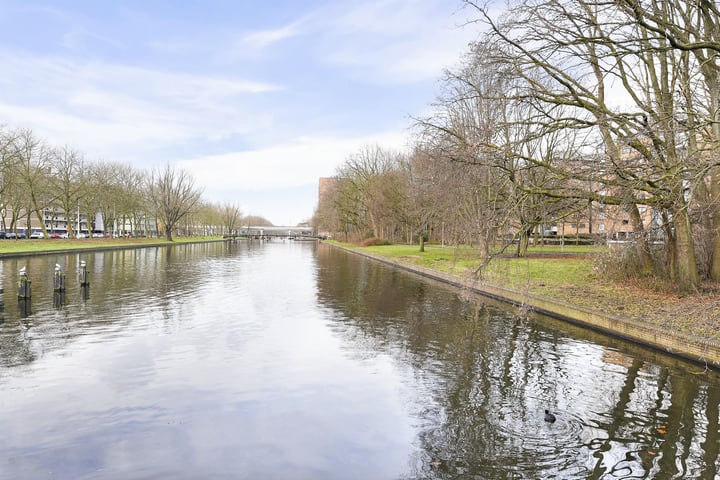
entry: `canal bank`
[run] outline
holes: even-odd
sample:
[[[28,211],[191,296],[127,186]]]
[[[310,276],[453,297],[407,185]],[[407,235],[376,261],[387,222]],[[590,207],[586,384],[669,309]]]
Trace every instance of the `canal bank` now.
[[[629,318],[571,304],[547,297],[491,284],[482,280],[450,274],[437,270],[400,261],[360,249],[354,249],[331,243],[324,244],[366,257],[382,263],[474,293],[517,306],[530,309],[539,313],[614,336],[710,367],[720,370],[720,343],[715,339],[701,337],[673,331]]]
[[[124,250],[201,243],[229,241],[220,237],[204,237],[200,238],[188,237],[181,237],[172,241],[154,238],[110,239],[87,239],[71,240],[67,239],[57,240],[21,240],[22,245],[12,249],[4,250],[0,244],[0,259],[32,256],[79,253],[98,251]]]

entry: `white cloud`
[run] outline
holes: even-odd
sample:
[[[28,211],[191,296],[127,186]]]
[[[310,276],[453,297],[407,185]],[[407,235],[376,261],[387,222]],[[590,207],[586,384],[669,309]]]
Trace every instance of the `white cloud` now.
[[[65,48],[74,49],[82,48],[88,46],[88,44],[100,42],[115,47],[122,47],[121,43],[113,39],[90,31],[83,27],[75,26],[63,35],[61,43]]]
[[[302,137],[288,144],[255,150],[233,152],[217,155],[208,155],[180,161],[179,165],[193,174],[200,184],[210,186],[214,189],[233,189],[258,190],[292,188],[316,182],[319,177],[334,175],[336,168],[341,165],[350,154],[354,153],[363,145],[378,144],[386,148],[403,149],[407,144],[407,135],[403,132],[385,132],[375,135],[347,138]]]
[[[382,0],[369,3],[362,3],[351,9],[343,12],[332,23],[334,41],[330,42],[326,58],[331,64],[354,68],[353,75],[361,75],[376,82],[413,83],[439,78],[444,68],[452,67],[466,50],[469,43],[477,37],[477,31],[471,28],[461,28],[467,21],[462,10],[457,10],[458,16],[449,15],[446,4],[421,0],[410,1],[402,0]]]
[[[99,123],[90,118],[42,108],[28,107],[19,107],[0,103],[0,117],[13,119],[11,127],[31,128],[35,133],[53,143],[58,144],[80,145],[89,146],[94,149],[103,149],[127,144],[129,138],[136,142],[143,142],[160,138],[173,140],[183,138],[175,127],[154,122],[152,118],[136,118],[136,122],[110,121]]]
[[[445,68],[451,68],[458,63],[461,53],[455,44],[440,41],[434,42],[428,40],[423,42],[417,41],[411,41],[386,44],[369,50],[363,49],[357,50],[353,47],[348,47],[334,52],[328,59],[331,63],[347,67],[352,67],[354,76],[368,77],[370,81],[395,84],[415,83],[439,78]]]
[[[26,55],[4,51],[0,53],[0,61],[6,68],[0,84],[8,101],[0,102],[0,114],[10,126],[29,127],[53,143],[70,144],[92,155],[105,156],[129,146],[135,151],[138,144],[165,145],[194,139],[215,140],[249,132],[267,125],[271,120],[271,113],[249,111],[240,107],[246,98],[281,89],[279,85],[218,76],[180,73],[99,62],[81,62]]]
[[[242,36],[237,43],[237,48],[242,49],[249,48],[255,50],[265,48],[276,43],[296,36],[302,33],[300,27],[303,22],[301,20],[278,28],[272,29],[253,31]]]
[[[244,213],[261,215],[277,225],[291,225],[310,219],[317,204],[317,191],[319,178],[335,175],[337,168],[352,154],[356,153],[362,146],[378,144],[384,148],[402,151],[408,146],[408,133],[403,130],[349,138],[331,137],[302,137],[288,144],[248,151],[231,152],[219,155],[207,155],[181,161],[175,164],[191,173],[200,185],[205,186],[204,197],[211,202],[238,201]]]

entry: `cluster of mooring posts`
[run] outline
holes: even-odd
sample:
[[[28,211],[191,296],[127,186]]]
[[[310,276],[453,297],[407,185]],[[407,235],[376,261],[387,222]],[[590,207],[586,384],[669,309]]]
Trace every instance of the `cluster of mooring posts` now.
[[[18,303],[19,309],[24,315],[28,315],[30,311],[30,302],[32,295],[32,282],[29,277],[25,266],[19,269],[17,287]],[[54,294],[53,301],[55,307],[59,307],[65,304],[66,275],[61,265],[56,263],[53,275],[53,290]],[[83,300],[89,298],[90,275],[88,271],[86,262],[84,260],[80,262],[80,269],[78,273],[78,278]],[[0,285],[0,309],[4,308],[3,291]]]

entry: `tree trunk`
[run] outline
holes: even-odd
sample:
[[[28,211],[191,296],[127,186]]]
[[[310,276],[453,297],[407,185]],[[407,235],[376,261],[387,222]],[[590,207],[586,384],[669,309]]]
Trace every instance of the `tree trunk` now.
[[[710,278],[716,281],[720,281],[720,194],[720,171],[716,170],[711,176],[710,195],[713,208],[711,229],[712,241],[712,254],[710,270]]]
[[[484,233],[486,233],[482,239],[481,252],[482,258],[489,258],[490,256],[492,237],[493,239],[493,232],[491,228],[486,228]]]
[[[645,230],[638,206],[635,203],[626,207],[631,217],[634,233],[635,231],[635,248],[640,270],[639,274],[643,277],[652,273],[652,258],[647,243],[647,239],[645,234]]]
[[[517,253],[517,257],[522,258],[526,257],[528,249],[531,230],[527,228],[522,228],[519,233],[519,239]]]
[[[677,247],[676,236],[671,224],[669,215],[667,211],[663,209],[662,213],[663,225],[663,229],[665,237],[665,265],[667,274],[672,281],[677,281],[676,269]]]
[[[690,219],[685,207],[673,212],[673,223],[675,227],[676,237],[676,249],[675,262],[677,277],[677,282],[681,293],[689,293],[697,291],[700,285],[700,280],[696,260],[695,249]]]
[[[370,221],[370,226],[372,230],[372,236],[375,238],[379,238],[379,230],[375,216],[371,213],[368,214]]]

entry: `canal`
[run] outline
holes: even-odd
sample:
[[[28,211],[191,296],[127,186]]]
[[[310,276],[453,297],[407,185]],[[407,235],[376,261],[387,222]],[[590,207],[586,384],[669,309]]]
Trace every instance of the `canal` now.
[[[321,244],[279,241],[264,243],[215,243],[5,259],[0,263],[5,305],[0,313],[0,479],[535,479],[718,478],[720,376],[701,367],[545,317],[519,314],[512,309]],[[33,285],[31,302],[17,300],[15,282],[20,268],[25,266]],[[57,262],[67,273],[67,291],[54,295],[52,275]],[[81,260],[87,262],[91,284],[88,290],[78,286],[77,274]],[[544,421],[546,408],[557,416],[554,424]]]

